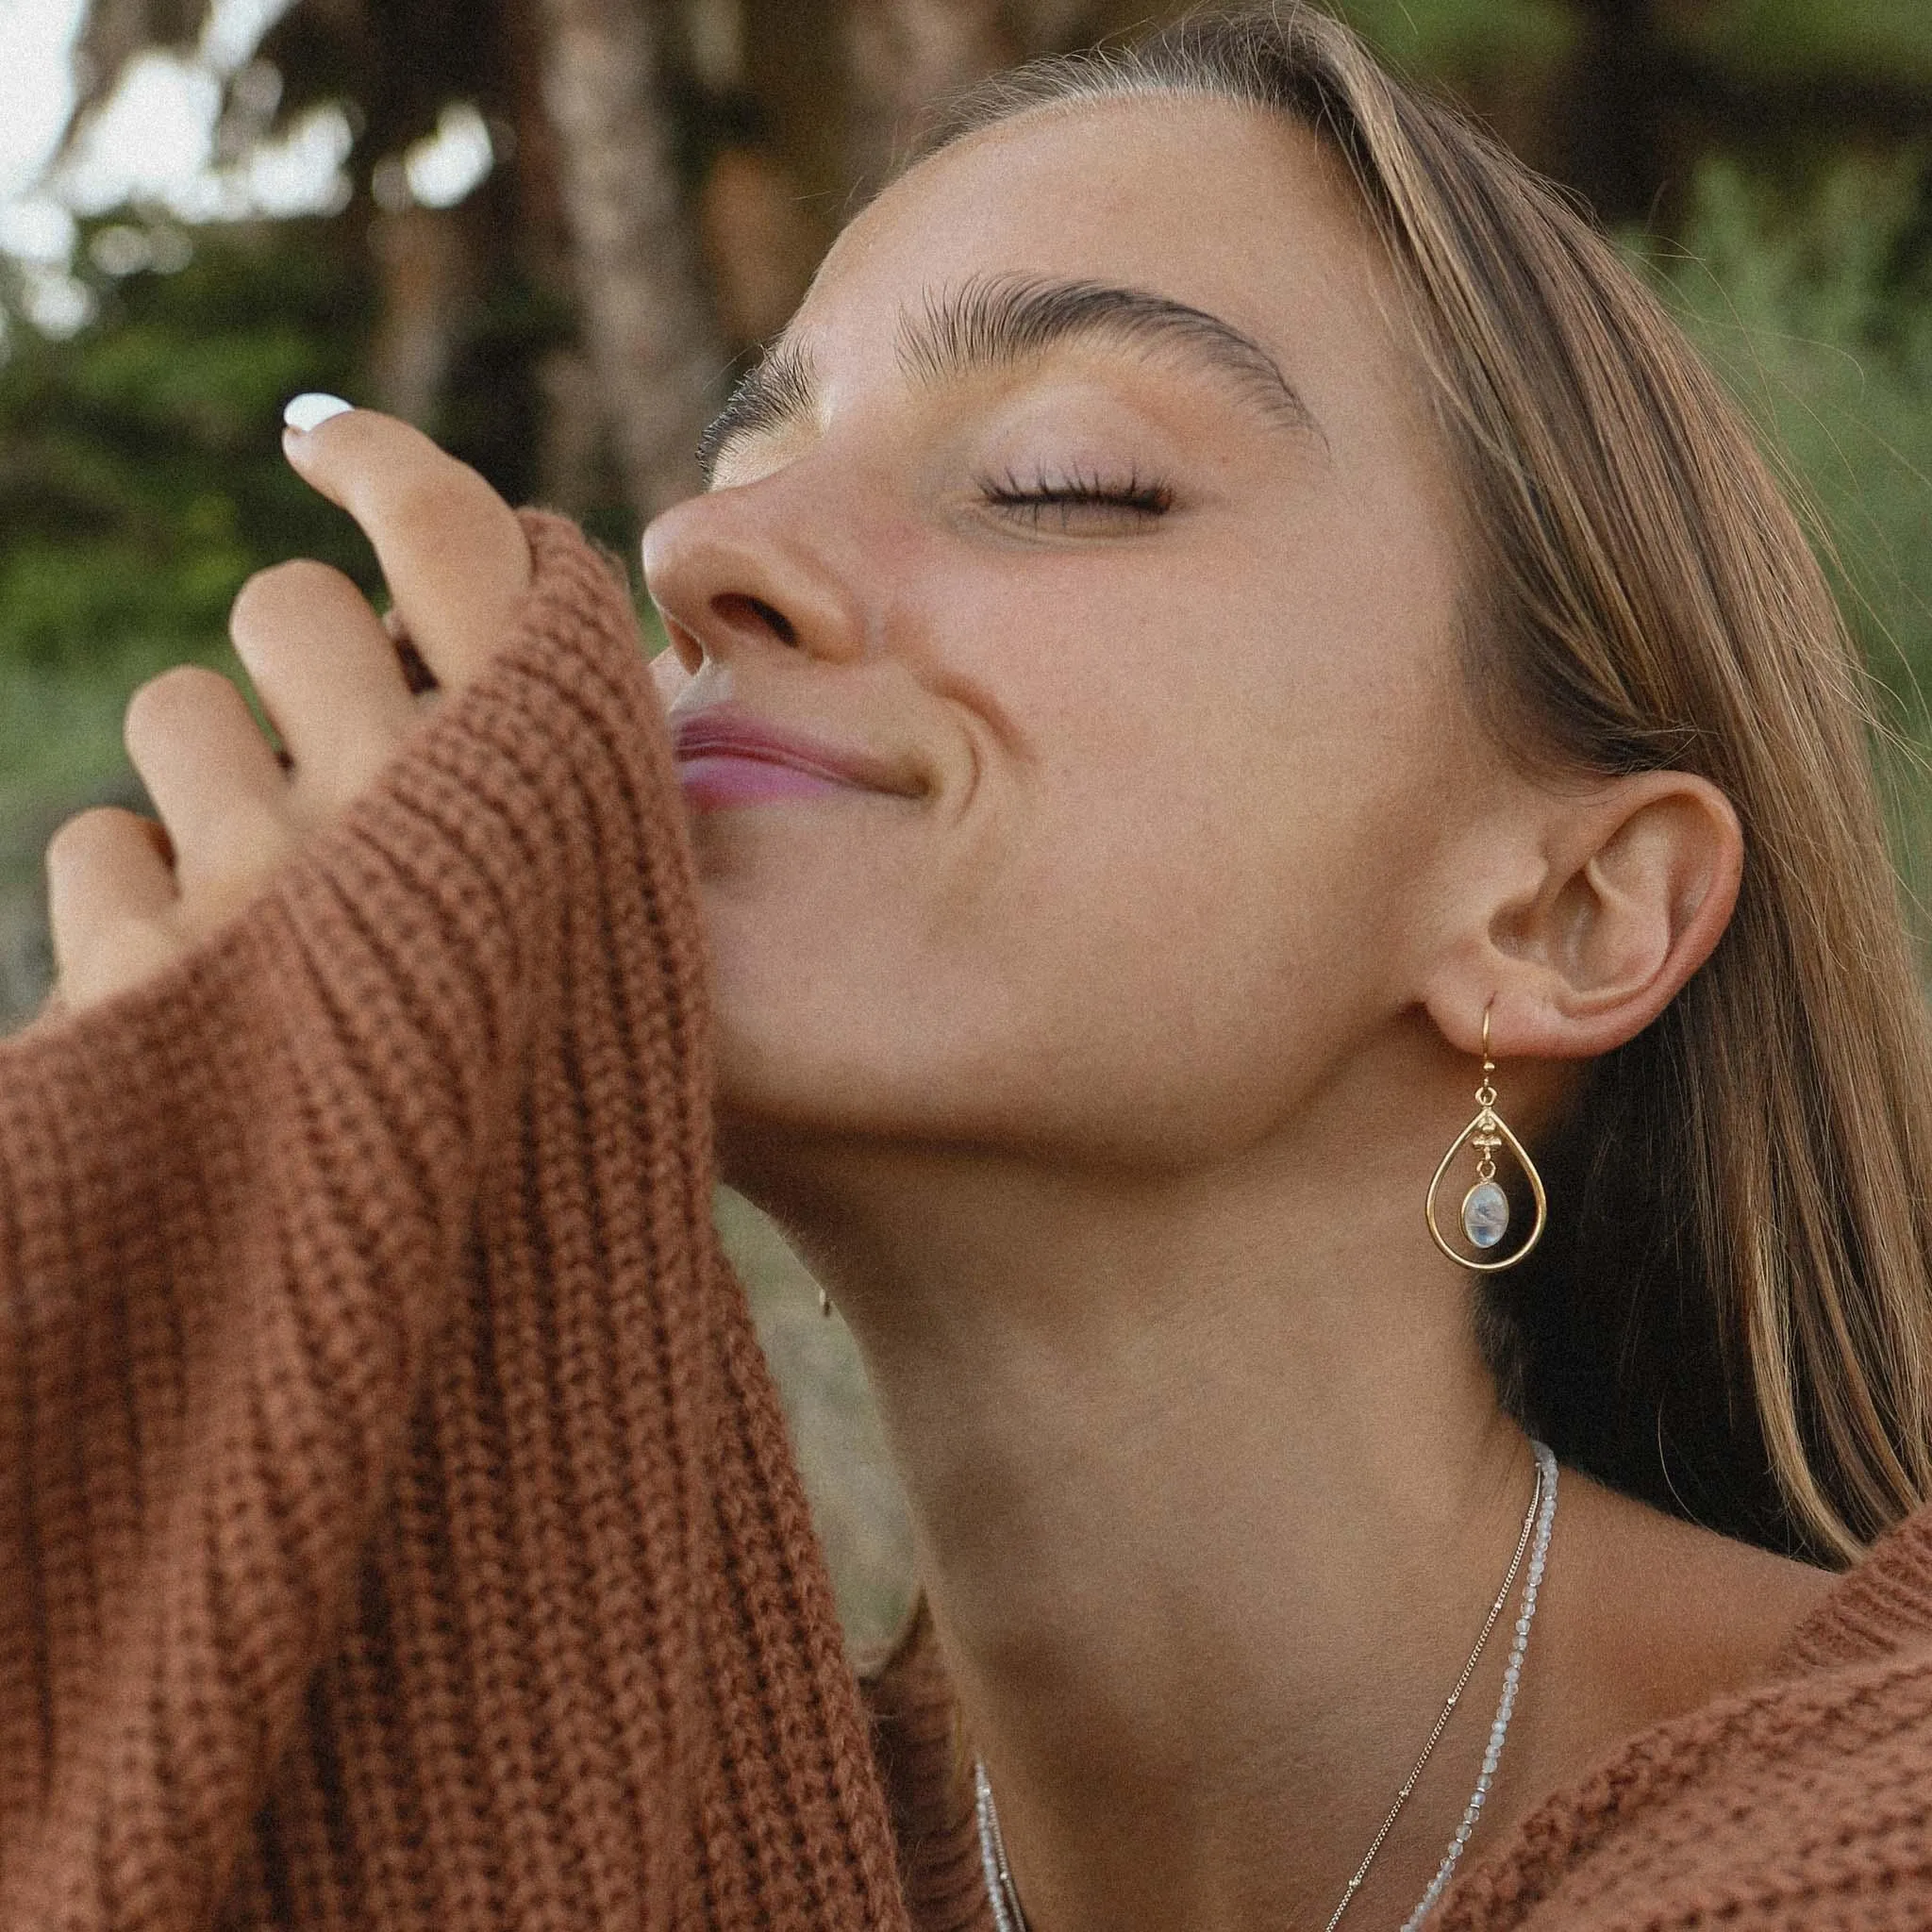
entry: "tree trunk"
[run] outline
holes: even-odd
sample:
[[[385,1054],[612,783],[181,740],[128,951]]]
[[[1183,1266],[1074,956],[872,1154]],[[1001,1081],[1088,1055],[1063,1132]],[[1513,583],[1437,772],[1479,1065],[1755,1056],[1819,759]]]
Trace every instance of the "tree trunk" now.
[[[903,162],[927,114],[949,96],[1015,62],[1022,53],[1002,0],[849,0],[847,25],[853,107],[849,137],[851,174],[861,191],[873,192]]]
[[[557,136],[563,199],[573,235],[585,336],[601,385],[626,488],[639,514],[647,518],[694,491],[700,483],[693,451],[726,360],[714,322],[689,209],[675,167],[674,144],[660,95],[662,25],[659,0],[542,0],[544,93]]]
[[[1601,220],[1611,225],[1647,221],[1656,211],[1656,201],[1668,181],[1664,120],[1667,70],[1653,0],[1587,0],[1563,104],[1554,124],[1563,131],[1562,151],[1556,158],[1563,178],[1579,190]]]
[[[1007,11],[1022,58],[1028,58],[1071,51],[1159,18],[1162,8],[1136,0],[1130,6],[1108,0],[1008,0]]]
[[[149,47],[192,47],[200,31],[207,9],[203,0],[92,0],[76,46],[80,91],[76,111],[82,112],[110,93],[127,59]]]
[[[824,240],[817,226],[804,211],[798,180],[772,156],[749,145],[722,149],[708,173],[699,202],[700,227],[719,321],[731,348],[742,351],[764,342],[780,330],[801,300],[823,252]]]
[[[852,105],[842,0],[742,0],[741,31],[745,88],[756,104],[774,153],[801,184],[804,215],[819,228],[822,246],[848,213],[849,188],[846,127]]]
[[[430,209],[414,206],[379,214],[371,225],[370,236],[382,304],[370,352],[370,391],[377,408],[434,434],[452,368],[480,292],[483,275],[473,242],[471,209]]]

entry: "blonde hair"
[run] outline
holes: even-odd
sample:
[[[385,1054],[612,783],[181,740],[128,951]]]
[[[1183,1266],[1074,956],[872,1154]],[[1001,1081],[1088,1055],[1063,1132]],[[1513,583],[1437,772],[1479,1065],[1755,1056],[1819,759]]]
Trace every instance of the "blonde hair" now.
[[[1556,1214],[1541,1252],[1485,1291],[1481,1327],[1507,1402],[1576,1465],[1734,1535],[1840,1562],[1932,1494],[1932,1034],[1916,979],[1869,762],[1874,716],[1866,677],[1807,538],[1741,415],[1640,278],[1561,195],[1453,110],[1391,77],[1345,26],[1290,0],[1274,8],[1191,17],[1134,49],[1035,64],[969,96],[932,145],[1023,111],[1133,93],[1204,94],[1286,115],[1313,130],[1348,166],[1399,278],[1464,503],[1474,549],[1462,624],[1471,690],[1497,740],[1532,766],[1610,774],[1669,766],[1701,773],[1726,791],[1744,824],[1747,862],[1736,916],[1714,955],[1653,1027],[1591,1067],[1581,1102],[1546,1148]]]

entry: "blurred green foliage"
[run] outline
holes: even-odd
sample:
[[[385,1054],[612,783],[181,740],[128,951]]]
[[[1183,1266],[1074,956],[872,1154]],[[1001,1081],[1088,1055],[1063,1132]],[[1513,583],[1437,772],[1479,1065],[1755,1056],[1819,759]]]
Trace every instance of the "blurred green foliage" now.
[[[350,379],[366,319],[356,286],[310,223],[207,238],[190,268],[170,275],[144,274],[108,287],[102,318],[72,341],[52,341],[17,327],[0,369],[0,823],[49,792],[83,793],[109,784],[122,773],[117,714],[130,689],[153,671],[188,658],[233,667],[225,641],[226,608],[248,574],[271,561],[303,553],[367,572],[347,521],[306,489],[279,458],[279,414],[288,396],[307,388],[340,389]]]
[[[1334,8],[1387,59],[1403,72],[1461,79],[1504,68],[1517,71],[1545,68],[1574,46],[1578,26],[1574,13],[1558,0],[1430,0],[1419,7],[1411,0],[1342,0]]]
[[[1690,333],[1757,420],[1801,491],[1816,507],[1845,605],[1874,671],[1894,700],[1893,724],[1923,734],[1932,676],[1932,261],[1917,228],[1929,172],[1922,160],[1844,162],[1795,203],[1721,160],[1706,167],[1683,247],[1641,249],[1665,283]]]
[[[1932,80],[1932,8],[1923,0],[1681,0],[1665,9],[1668,31],[1679,44],[1705,52],[1734,71],[1755,75],[1828,78],[1862,76],[1924,83]]]
[[[1924,216],[1932,170],[1922,157],[1845,159],[1795,195],[1718,159],[1702,170],[1683,243],[1669,247],[1633,237],[1630,249],[1662,284],[1691,337],[1754,417],[1812,524],[1848,618],[1887,702],[1884,722],[1895,737],[1879,757],[1904,884],[1922,908],[1932,902],[1932,256]]]

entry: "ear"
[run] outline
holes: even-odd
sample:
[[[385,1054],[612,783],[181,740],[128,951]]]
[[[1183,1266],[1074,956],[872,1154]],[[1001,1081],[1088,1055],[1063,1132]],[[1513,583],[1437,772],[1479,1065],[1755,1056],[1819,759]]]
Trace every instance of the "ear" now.
[[[1742,871],[1743,841],[1736,812],[1720,789],[1693,774],[1655,771],[1609,780],[1580,794],[1540,792],[1527,818],[1515,821],[1535,841],[1534,862],[1496,869],[1500,886],[1439,961],[1424,1001],[1443,1036],[1465,1053],[1480,1049],[1482,1013],[1492,997],[1491,1053],[1562,1059],[1594,1057],[1623,1044],[1650,1024],[1711,954],[1732,916]]]

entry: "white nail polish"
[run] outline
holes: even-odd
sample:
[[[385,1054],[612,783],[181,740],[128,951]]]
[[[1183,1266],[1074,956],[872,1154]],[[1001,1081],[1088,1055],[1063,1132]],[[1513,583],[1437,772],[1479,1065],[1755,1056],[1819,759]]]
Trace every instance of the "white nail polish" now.
[[[285,409],[284,422],[289,428],[303,433],[310,432],[331,418],[351,411],[355,406],[340,398],[321,392],[311,392],[299,395],[291,401]]]

